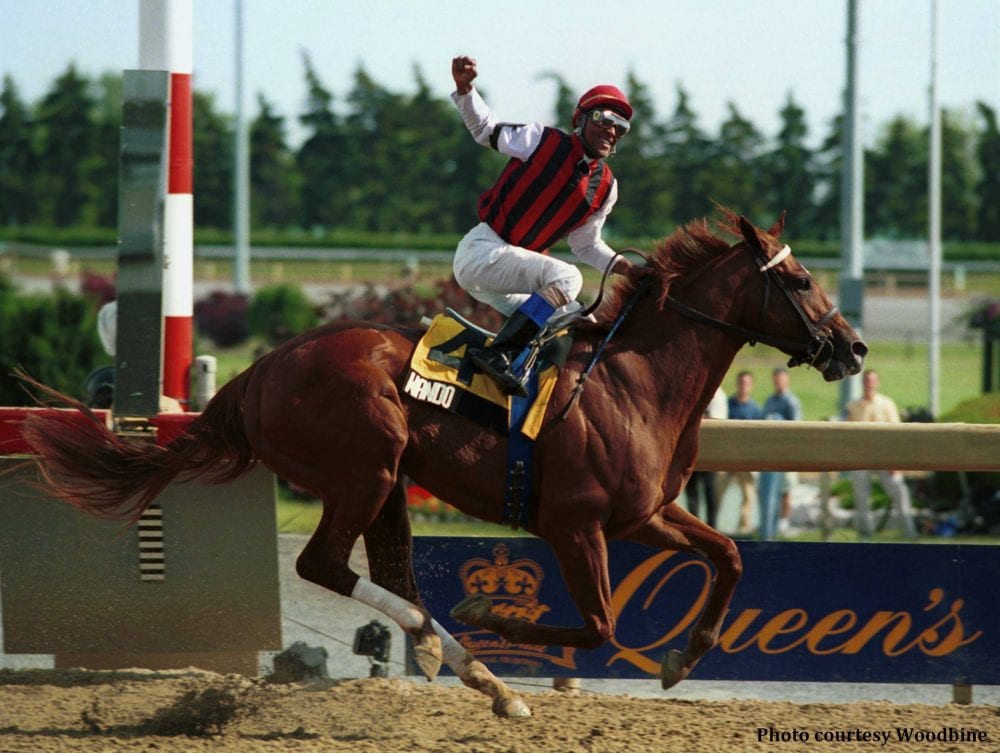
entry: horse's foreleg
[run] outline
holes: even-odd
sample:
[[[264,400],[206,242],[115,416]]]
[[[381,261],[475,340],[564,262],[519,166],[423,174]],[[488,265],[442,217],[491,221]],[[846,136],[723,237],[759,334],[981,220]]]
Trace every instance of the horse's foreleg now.
[[[570,595],[584,619],[583,627],[567,627],[539,625],[520,618],[502,616],[491,612],[488,599],[480,595],[468,598],[452,609],[451,616],[460,622],[498,633],[510,641],[590,649],[598,647],[609,639],[614,631],[614,620],[611,608],[611,589],[607,566],[607,547],[603,532],[595,522],[590,529],[564,532],[546,538],[556,555]]]
[[[379,514],[364,534],[370,574],[375,584],[391,591],[404,601],[423,608],[412,567],[412,545],[404,484],[400,481],[389,495]],[[443,660],[465,685],[491,697],[493,713],[503,717],[519,717],[530,716],[530,710],[518,694],[513,691],[467,651],[436,621],[432,620],[431,625],[441,643]]]
[[[672,503],[666,505],[642,527],[631,534],[628,539],[660,549],[694,552],[708,558],[716,568],[716,577],[705,607],[689,634],[687,647],[682,651],[673,650],[668,653],[661,668],[661,685],[666,689],[685,679],[703,655],[717,644],[723,620],[736,585],[742,573],[742,564],[739,552],[734,542],[676,504]]]

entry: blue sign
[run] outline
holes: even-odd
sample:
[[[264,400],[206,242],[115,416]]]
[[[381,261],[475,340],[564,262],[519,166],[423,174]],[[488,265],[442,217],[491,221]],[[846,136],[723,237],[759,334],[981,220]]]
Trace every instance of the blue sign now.
[[[996,596],[998,547],[948,545],[834,544],[739,541],[745,570],[723,624],[719,643],[692,671],[691,679],[1000,684],[1000,601]],[[588,650],[511,643],[493,632],[471,628],[451,620],[447,612],[468,595],[483,594],[491,600],[493,612],[544,624],[575,627],[583,622],[569,596],[556,560],[546,542],[531,538],[490,539],[421,536],[414,540],[414,567],[426,607],[463,646],[502,676],[577,677],[655,679],[666,651],[685,648],[687,634],[704,605],[714,576],[710,563],[689,554],[659,551],[627,542],[610,542],[609,552],[616,634],[604,647]]]

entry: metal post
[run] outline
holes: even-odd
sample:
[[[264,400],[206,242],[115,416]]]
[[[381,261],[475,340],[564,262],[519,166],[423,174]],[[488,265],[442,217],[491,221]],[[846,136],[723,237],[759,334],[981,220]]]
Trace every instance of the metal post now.
[[[565,677],[555,677],[552,682],[553,689],[557,691],[573,695],[578,695],[581,687],[581,682],[579,678]]]
[[[953,685],[953,703],[961,705],[970,705],[973,701],[973,692],[971,684],[956,682]]]
[[[863,321],[863,245],[864,229],[863,154],[858,103],[858,65],[857,60],[858,0],[848,0],[848,23],[846,43],[847,77],[844,101],[841,208],[841,269],[839,283],[839,308],[851,325],[860,332]],[[860,379],[856,376],[844,379],[841,384],[841,409],[861,394]]]
[[[252,292],[250,273],[250,247],[249,236],[250,232],[249,209],[250,205],[249,178],[249,141],[244,109],[243,26],[243,0],[235,0],[235,47],[236,51],[235,68],[235,158],[234,181],[234,238],[235,248],[234,271],[234,286],[236,293],[247,296]]]
[[[984,326],[983,339],[982,394],[988,394],[994,391],[994,381],[993,377],[996,366],[997,358],[994,354],[994,336],[990,331],[988,327]]]
[[[191,83],[193,63],[193,0],[143,0],[139,3],[140,69],[154,71],[165,71],[170,75],[169,142],[169,166],[166,198],[164,204],[162,277],[163,281],[163,392],[187,407],[190,389],[189,371],[193,358],[193,132]]]
[[[117,320],[128,324],[116,328],[114,413],[117,419],[156,416],[159,411],[159,397],[162,391],[162,314],[164,246],[164,209],[167,180],[167,142],[170,88],[170,77],[166,71],[125,71],[123,79],[123,103],[119,174],[119,223]]]
[[[935,418],[939,415],[940,401],[939,377],[940,371],[941,317],[940,283],[942,250],[941,207],[941,115],[938,96],[937,75],[938,42],[937,33],[938,16],[937,0],[931,0],[930,92],[929,196],[929,261],[928,282],[929,310],[929,346],[928,409]]]
[[[195,380],[194,408],[199,411],[204,410],[208,403],[216,394],[217,360],[214,356],[202,355],[195,359]]]

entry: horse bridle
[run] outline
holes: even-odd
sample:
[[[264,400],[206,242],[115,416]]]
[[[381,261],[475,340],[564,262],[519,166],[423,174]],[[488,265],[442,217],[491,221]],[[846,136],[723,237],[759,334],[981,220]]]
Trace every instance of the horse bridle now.
[[[760,272],[765,274],[764,299],[762,309],[762,319],[766,318],[772,281],[776,284],[797,313],[808,333],[809,340],[800,342],[774,336],[764,332],[723,321],[692,308],[669,295],[664,295],[663,302],[667,307],[696,322],[708,325],[743,338],[752,345],[763,342],[791,355],[788,366],[793,367],[803,363],[816,364],[828,347],[831,359],[833,354],[832,333],[825,325],[840,312],[835,305],[815,322],[811,321],[774,268],[792,252],[787,244],[768,261],[763,255],[763,251],[746,244]],[[590,374],[607,345],[651,283],[653,278],[647,275],[639,283],[623,306],[606,335],[579,376],[569,401],[560,413],[560,419],[565,418],[578,400]],[[614,265],[623,253],[618,253],[610,260],[602,277],[597,300],[580,315],[587,316],[597,309],[603,299],[605,283]],[[651,259],[639,250],[629,247],[622,252],[633,252],[645,259],[647,267],[652,265]]]
[[[831,358],[833,354],[832,333],[826,326],[840,311],[834,306],[815,322],[812,322],[795,296],[775,269],[791,252],[790,247],[786,245],[768,261],[762,251],[747,243],[743,243],[752,255],[759,271],[765,275],[764,296],[761,319],[765,320],[770,301],[772,283],[776,285],[797,313],[808,334],[808,340],[796,341],[774,336],[760,330],[743,327],[708,315],[681,302],[669,295],[664,296],[664,304],[669,308],[694,321],[705,324],[741,337],[753,345],[760,342],[770,345],[791,355],[788,366],[792,367],[805,363],[815,365],[828,350]]]

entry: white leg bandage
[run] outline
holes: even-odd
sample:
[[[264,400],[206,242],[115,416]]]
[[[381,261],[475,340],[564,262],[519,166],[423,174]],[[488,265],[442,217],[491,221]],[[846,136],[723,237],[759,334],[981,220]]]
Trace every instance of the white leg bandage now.
[[[378,610],[395,621],[405,630],[419,629],[423,624],[424,620],[423,613],[414,605],[364,578],[360,578],[351,593],[351,597]]]
[[[443,659],[448,666],[461,677],[469,664],[473,659],[472,655],[457,642],[455,638],[440,625],[436,620],[432,619],[431,623],[435,633],[441,638]]]

